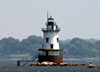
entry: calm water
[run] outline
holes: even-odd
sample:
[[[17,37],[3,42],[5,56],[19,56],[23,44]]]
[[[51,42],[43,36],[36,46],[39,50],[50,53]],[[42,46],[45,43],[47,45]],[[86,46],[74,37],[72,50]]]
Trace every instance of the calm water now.
[[[0,72],[100,72],[100,60],[84,60],[86,59],[82,60],[84,59],[78,60],[64,60],[65,62],[72,63],[88,63],[90,61],[94,61],[94,62],[96,66],[95,68],[80,67],[75,67],[69,66],[71,67],[67,66],[29,66],[25,65],[27,66],[22,66],[18,67],[16,61],[14,60],[7,60],[4,59],[0,60]]]

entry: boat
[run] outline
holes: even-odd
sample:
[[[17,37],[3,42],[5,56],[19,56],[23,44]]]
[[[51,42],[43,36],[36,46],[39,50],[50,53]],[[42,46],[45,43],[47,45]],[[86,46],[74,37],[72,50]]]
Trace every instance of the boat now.
[[[95,66],[93,63],[93,61],[90,61],[88,67],[89,68],[94,68]]]

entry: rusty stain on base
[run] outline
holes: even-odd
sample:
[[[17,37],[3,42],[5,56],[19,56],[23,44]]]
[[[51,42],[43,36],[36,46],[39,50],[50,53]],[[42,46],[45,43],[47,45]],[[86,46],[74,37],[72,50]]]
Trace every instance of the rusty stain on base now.
[[[58,64],[63,63],[62,57],[63,58],[62,56],[47,56],[39,55],[38,59],[38,63],[39,61],[40,63],[45,61],[57,63]]]

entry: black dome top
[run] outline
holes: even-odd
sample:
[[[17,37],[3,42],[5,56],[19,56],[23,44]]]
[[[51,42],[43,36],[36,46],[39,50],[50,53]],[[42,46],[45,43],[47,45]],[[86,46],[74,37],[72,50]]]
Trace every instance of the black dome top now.
[[[48,20],[54,20],[54,17],[53,19],[51,15],[49,19],[48,17]]]

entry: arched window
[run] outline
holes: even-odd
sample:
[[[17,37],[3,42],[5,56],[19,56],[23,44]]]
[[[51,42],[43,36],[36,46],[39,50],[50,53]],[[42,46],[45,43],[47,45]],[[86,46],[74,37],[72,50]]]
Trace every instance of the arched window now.
[[[59,42],[59,38],[57,38],[57,42]]]
[[[52,50],[53,48],[53,44],[50,44],[51,48]]]
[[[48,43],[49,42],[49,38],[46,38],[46,42]]]

